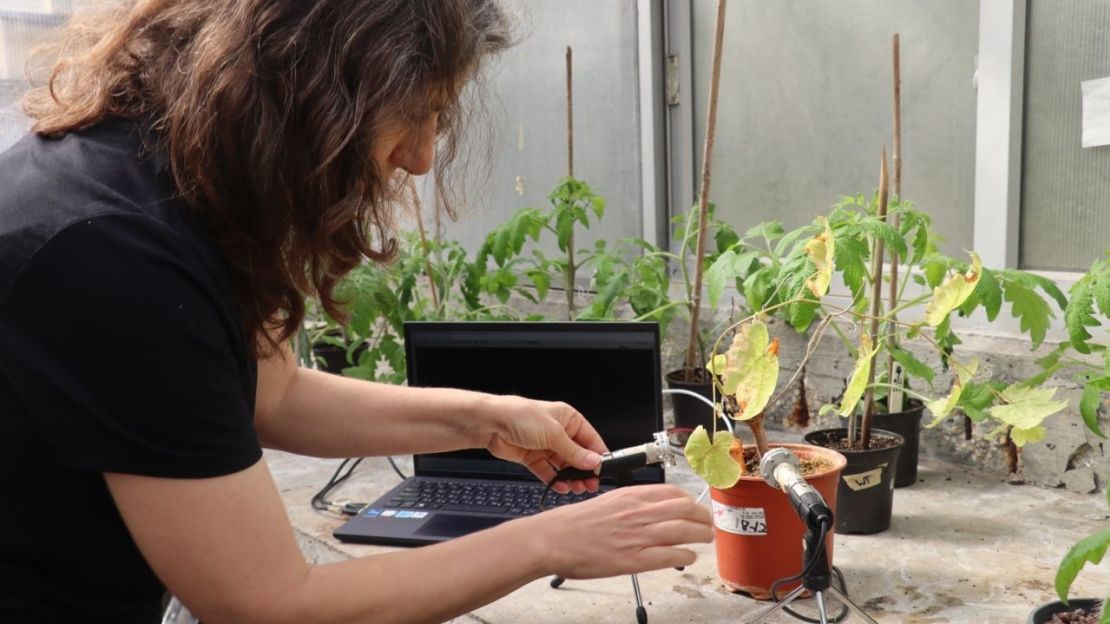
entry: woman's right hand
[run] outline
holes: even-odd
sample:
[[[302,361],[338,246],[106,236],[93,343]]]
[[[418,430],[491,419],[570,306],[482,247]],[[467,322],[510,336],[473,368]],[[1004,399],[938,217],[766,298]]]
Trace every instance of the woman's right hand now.
[[[570,579],[600,578],[692,564],[696,559],[695,552],[677,545],[710,542],[714,538],[710,511],[676,486],[659,484],[627,487],[608,492],[593,499],[555,509],[517,521],[532,524],[531,531],[542,550],[545,572]]]

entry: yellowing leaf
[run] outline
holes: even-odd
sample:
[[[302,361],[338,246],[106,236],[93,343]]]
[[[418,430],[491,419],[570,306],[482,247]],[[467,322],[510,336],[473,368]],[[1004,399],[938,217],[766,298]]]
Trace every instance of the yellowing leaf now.
[[[978,370],[979,362],[978,357],[974,357],[966,364],[961,364],[953,359],[952,362],[957,374],[947,398],[926,401],[926,408],[934,415],[934,419],[925,428],[932,428],[936,426],[948,416],[957,405],[968,381],[972,379]]]
[[[779,375],[778,340],[772,341],[767,326],[761,321],[755,320],[739,329],[730,347],[724,356],[725,362],[723,367],[718,366],[720,356],[714,357],[714,370],[721,370],[723,393],[734,397],[741,411],[735,417],[741,420],[747,420],[761,413],[773,393]]]
[[[712,360],[706,364],[706,369],[712,374],[718,376],[723,375],[727,362],[727,357],[723,354],[719,354],[714,356]]]
[[[1018,429],[1032,429],[1041,425],[1046,418],[1066,408],[1068,402],[1053,400],[1056,391],[1056,387],[1025,387],[1018,384],[1014,384],[1004,389],[1001,394],[1005,404],[992,407],[987,410],[993,417]]]
[[[926,307],[925,321],[931,326],[936,326],[942,323],[952,311],[964,303],[976,288],[981,274],[982,266],[981,258],[974,252],[969,252],[972,260],[972,265],[966,274],[957,274],[950,276],[940,285],[934,289],[932,297]]]
[[[1035,442],[1043,440],[1046,436],[1046,430],[1042,424],[1032,428],[1024,429],[1015,428],[1011,429],[1011,439],[1016,446],[1020,447],[1029,442]]]
[[[711,486],[722,489],[731,487],[737,483],[741,474],[741,467],[733,458],[730,451],[734,441],[732,434],[726,431],[717,431],[711,442],[707,432],[703,426],[698,426],[691,434],[687,441],[684,452],[691,469]]]
[[[820,220],[824,225],[824,231],[816,236],[806,243],[804,250],[816,268],[816,272],[805,284],[816,298],[821,298],[827,293],[831,279],[834,259],[835,247],[834,238],[827,219],[821,216]]]
[[[860,340],[860,346],[855,366],[844,394],[838,414],[843,417],[850,416],[855,409],[865,391],[872,364],[872,360],[876,352],[869,335],[861,333]]]

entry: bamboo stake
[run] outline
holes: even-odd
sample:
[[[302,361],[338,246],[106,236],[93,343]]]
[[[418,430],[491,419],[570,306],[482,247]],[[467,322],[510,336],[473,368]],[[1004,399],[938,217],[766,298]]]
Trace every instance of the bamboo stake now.
[[[873,279],[872,290],[870,335],[872,344],[878,347],[879,325],[879,318],[881,314],[881,292],[883,268],[883,242],[881,238],[876,237],[874,254],[872,260],[872,271]],[[871,422],[875,407],[874,400],[874,381],[876,368],[873,364],[869,370],[867,391],[864,412],[861,424],[860,447],[867,450],[870,446]],[[886,221],[888,198],[888,175],[885,145],[882,150],[880,176],[878,217],[881,221]]]
[[[699,203],[699,225],[695,258],[695,282],[692,295],[689,343],[686,361],[686,371],[687,379],[698,366],[697,360],[701,296],[708,216],[708,200],[710,191],[712,154],[715,136],[723,37],[727,0],[718,0],[716,17],[710,89],[708,96],[708,107],[703,156],[702,176]]]
[[[567,145],[568,178],[574,176],[573,110],[572,48],[567,45],[565,54],[566,76]],[[567,240],[567,255],[568,259],[566,268],[564,272],[565,292],[568,311],[568,321],[573,321],[575,314],[575,277],[576,269],[574,257],[575,251],[574,233],[572,228]]]
[[[895,198],[901,201],[901,121],[900,34],[894,33],[892,43],[893,69],[893,140],[892,161],[894,172],[893,186]],[[892,384],[888,400],[888,412],[893,413],[901,412],[903,408],[903,393],[898,387],[901,380],[896,378],[896,363],[892,354],[888,348],[888,368],[887,381]],[[894,310],[897,306],[897,298],[899,274],[899,258],[897,250],[891,249],[891,276],[889,286],[889,309]],[[889,332],[888,345],[892,348],[899,346],[894,332]],[[900,228],[900,215],[896,213],[890,218],[895,229]],[[896,317],[892,317],[892,322],[896,321]]]
[[[433,305],[438,311],[439,307],[439,301],[430,258],[430,250],[426,235],[422,217],[422,204],[414,182],[412,176],[407,176],[407,186],[412,198],[413,207],[418,227],[418,231],[425,260],[425,269],[429,283],[429,287]]]

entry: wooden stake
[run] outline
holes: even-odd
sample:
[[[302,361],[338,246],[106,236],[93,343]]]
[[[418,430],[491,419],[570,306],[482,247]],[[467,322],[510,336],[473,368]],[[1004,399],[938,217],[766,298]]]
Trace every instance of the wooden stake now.
[[[439,307],[439,301],[430,258],[430,251],[423,223],[422,214],[422,204],[412,176],[407,176],[407,185],[412,198],[412,202],[422,248],[425,258],[425,268],[428,280],[433,305],[437,310]]]
[[[870,336],[873,346],[878,349],[879,319],[882,309],[881,300],[881,291],[883,271],[883,242],[881,238],[876,237],[875,248],[872,259],[872,274],[873,278],[872,291]],[[874,400],[874,380],[876,367],[872,365],[869,371],[865,406],[861,425],[860,448],[867,450],[870,446],[871,422],[875,407]],[[886,220],[889,195],[888,184],[887,155],[884,145],[882,150],[880,174],[878,217],[882,222]]]
[[[567,45],[565,54],[566,74],[566,93],[568,177],[574,177],[573,104],[573,97],[572,48]],[[567,321],[574,320],[576,307],[575,302],[575,276],[576,272],[575,259],[575,240],[573,226],[567,240],[567,264],[564,274],[564,286],[567,305]]]
[[[574,174],[573,124],[573,96],[572,73],[572,48],[567,45],[565,54],[566,76],[566,101],[567,123],[567,148],[568,176],[573,178]]]
[[[711,174],[711,165],[715,133],[723,38],[727,0],[718,0],[715,27],[710,89],[708,96],[708,108],[703,155],[702,177],[699,201],[699,221],[695,260],[695,281],[692,296],[690,330],[686,364],[686,374],[690,375],[694,369],[699,368],[698,355],[699,322],[704,258],[705,254]]]
[[[895,32],[892,42],[893,68],[893,147],[892,156],[894,172],[893,188],[895,197],[901,202],[901,113],[900,109],[901,91],[900,68],[900,36]],[[892,354],[888,353],[887,380],[892,386],[889,392],[887,406],[890,413],[902,412],[903,406],[903,392],[894,388],[900,384],[900,379],[896,378],[896,363]],[[897,307],[899,271],[899,258],[897,250],[891,249],[891,274],[889,286],[889,309],[893,310]],[[888,337],[888,346],[893,348],[898,346],[898,341],[893,330]],[[892,224],[895,229],[900,228],[900,215],[896,213],[892,217]],[[892,321],[897,319],[893,316]]]

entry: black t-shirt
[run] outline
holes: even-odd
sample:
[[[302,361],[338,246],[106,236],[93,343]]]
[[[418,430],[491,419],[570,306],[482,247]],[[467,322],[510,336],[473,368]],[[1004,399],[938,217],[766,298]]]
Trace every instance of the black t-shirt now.
[[[172,181],[139,124],[117,118],[55,140],[29,135],[0,156],[0,622],[90,621],[158,622],[163,587],[135,546],[105,486],[104,471],[172,478],[204,478],[236,472],[255,464],[262,456],[253,423],[256,364],[250,357],[231,294],[226,260],[192,220],[187,206],[175,196]]]

